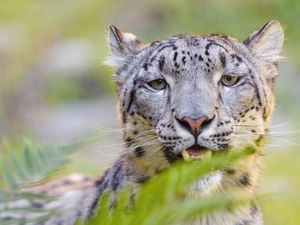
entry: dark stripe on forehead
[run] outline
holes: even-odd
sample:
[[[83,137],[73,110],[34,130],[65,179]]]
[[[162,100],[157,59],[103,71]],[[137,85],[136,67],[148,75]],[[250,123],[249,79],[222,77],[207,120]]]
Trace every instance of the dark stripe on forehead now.
[[[161,72],[163,69],[163,67],[165,63],[165,56],[161,55],[159,59],[159,68]]]
[[[173,50],[176,50],[177,48],[178,47],[173,44],[169,44],[171,45],[167,45],[163,46],[157,50],[157,54],[158,53],[165,49],[166,48],[171,48],[171,46]]]
[[[162,44],[158,45],[158,49],[156,50],[157,49],[153,49],[152,53],[150,53],[150,63],[152,63],[156,58],[160,52],[167,48],[172,48],[173,50],[177,50],[178,47],[172,42],[171,43],[169,42],[165,43],[160,43]],[[146,62],[147,66],[148,65],[150,64]],[[148,67],[147,68],[148,70]]]
[[[177,51],[174,53],[173,60],[174,61],[178,60],[177,59],[178,53]]]
[[[228,51],[224,46],[220,44],[215,42],[216,41],[210,40],[208,41],[210,42],[206,45],[205,50],[206,50],[205,53],[206,55],[208,53],[209,55],[208,51],[210,47],[214,45],[215,46],[217,46],[225,50],[225,52],[229,52]]]
[[[234,58],[238,60],[238,62],[242,62],[242,59],[239,55],[235,54],[231,54],[231,56],[234,60]]]
[[[224,53],[222,52],[220,52],[219,55],[220,61],[223,67],[225,67],[226,63],[226,57]]]

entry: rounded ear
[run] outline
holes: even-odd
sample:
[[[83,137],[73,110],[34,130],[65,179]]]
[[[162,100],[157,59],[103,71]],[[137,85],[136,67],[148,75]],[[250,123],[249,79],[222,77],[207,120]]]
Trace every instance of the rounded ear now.
[[[249,36],[244,42],[245,45],[249,48],[251,52],[259,58],[263,60],[267,60],[269,61],[276,62],[281,58],[280,55],[282,49],[284,38],[283,32],[282,28],[280,24],[277,20],[271,20],[263,26],[260,30],[256,31],[249,35]]]
[[[130,33],[122,32],[120,29],[113,25],[109,25],[109,43],[111,52],[111,56],[107,57],[106,64],[115,68],[120,68],[128,59],[129,58],[136,54],[141,49],[143,45],[141,41],[134,35]]]

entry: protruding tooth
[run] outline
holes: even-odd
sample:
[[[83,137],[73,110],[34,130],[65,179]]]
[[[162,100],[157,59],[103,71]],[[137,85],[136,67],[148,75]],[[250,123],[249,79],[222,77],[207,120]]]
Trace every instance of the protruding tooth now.
[[[210,160],[212,155],[212,151],[211,150],[207,150],[205,153],[195,156],[196,155],[190,155],[187,150],[183,150],[182,152],[181,150],[181,153],[183,157],[184,161],[200,160]]]
[[[186,150],[182,150],[184,151],[181,151],[181,153],[183,157],[184,161],[191,161],[192,159],[189,154]]]

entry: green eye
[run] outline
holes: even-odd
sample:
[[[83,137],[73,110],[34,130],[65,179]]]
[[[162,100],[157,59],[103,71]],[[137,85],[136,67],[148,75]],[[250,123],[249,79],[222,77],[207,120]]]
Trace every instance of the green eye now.
[[[155,79],[157,80],[153,80],[147,83],[151,88],[158,90],[163,90],[166,86],[166,81],[162,79]]]
[[[225,86],[231,86],[237,83],[239,79],[237,75],[222,75],[221,80],[222,84]]]

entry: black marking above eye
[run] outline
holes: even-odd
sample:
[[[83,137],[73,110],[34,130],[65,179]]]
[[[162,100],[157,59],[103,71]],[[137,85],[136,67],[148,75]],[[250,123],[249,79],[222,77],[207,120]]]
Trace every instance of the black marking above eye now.
[[[159,60],[158,64],[159,62],[159,67],[160,71],[162,71],[165,63],[165,56],[161,55],[163,56],[160,56]]]
[[[222,51],[219,55],[222,66],[225,67],[226,62],[226,58],[224,53]]]
[[[177,59],[178,53],[177,51],[174,53],[173,60],[174,61],[178,60]]]

